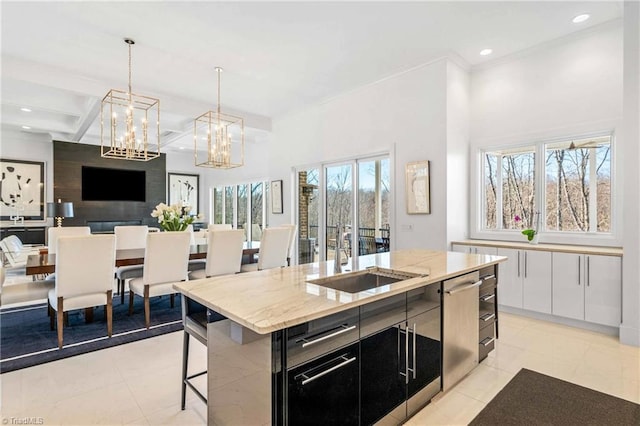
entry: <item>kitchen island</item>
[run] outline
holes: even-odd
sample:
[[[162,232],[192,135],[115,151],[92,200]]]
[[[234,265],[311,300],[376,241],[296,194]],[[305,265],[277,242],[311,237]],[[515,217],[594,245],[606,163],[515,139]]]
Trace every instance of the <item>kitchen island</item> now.
[[[398,423],[414,413],[442,389],[442,366],[447,377],[447,360],[459,360],[463,356],[474,358],[476,366],[483,344],[478,345],[478,288],[497,286],[497,265],[504,257],[423,250],[403,250],[353,258],[336,274],[332,261],[206,279],[176,284],[175,288],[185,296],[226,317],[223,321],[212,321],[207,326],[208,368],[208,424],[269,424],[330,423],[335,420],[341,424]],[[456,284],[453,293],[473,287],[475,291],[475,336],[470,344],[474,351],[447,349],[447,304],[443,291],[446,282]],[[494,311],[491,325],[497,319]],[[458,374],[451,368],[451,377]]]

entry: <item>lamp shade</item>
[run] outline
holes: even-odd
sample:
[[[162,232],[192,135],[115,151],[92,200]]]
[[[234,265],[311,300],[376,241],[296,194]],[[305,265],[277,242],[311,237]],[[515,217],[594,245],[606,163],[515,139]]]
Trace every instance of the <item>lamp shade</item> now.
[[[47,215],[51,217],[74,218],[73,202],[61,202],[60,200],[56,202],[47,203]]]

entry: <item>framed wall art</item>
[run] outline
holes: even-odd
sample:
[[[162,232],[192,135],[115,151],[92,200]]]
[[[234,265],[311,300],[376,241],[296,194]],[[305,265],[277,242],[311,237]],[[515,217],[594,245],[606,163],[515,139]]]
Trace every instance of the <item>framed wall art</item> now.
[[[40,162],[5,159],[0,159],[0,220],[13,220],[21,218],[25,220],[44,220],[44,162]]]
[[[276,180],[271,182],[271,210],[272,214],[283,214],[283,197],[282,180]]]
[[[170,205],[175,204],[179,204],[191,207],[189,214],[196,215],[199,213],[198,207],[199,193],[199,175],[174,173],[168,173],[168,202]]]
[[[430,165],[430,161],[418,161],[406,164],[406,188],[407,214],[430,214],[430,177],[429,173]]]

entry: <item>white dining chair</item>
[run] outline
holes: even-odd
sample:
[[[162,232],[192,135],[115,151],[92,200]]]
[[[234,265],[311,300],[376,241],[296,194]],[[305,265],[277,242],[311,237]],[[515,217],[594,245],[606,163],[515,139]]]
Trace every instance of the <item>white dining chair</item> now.
[[[197,270],[204,269],[206,263],[205,259],[190,259],[188,265],[188,270],[193,271]],[[190,245],[193,246],[197,245],[196,237],[195,234],[194,229],[192,224],[187,226],[185,232],[189,232],[190,238]]]
[[[75,226],[71,227],[49,227],[48,230],[48,240],[47,238],[48,252],[50,254],[55,254],[57,250],[57,241],[59,237],[66,236],[85,236],[91,234],[90,227],[86,226]]]
[[[209,224],[208,227],[208,231],[226,230],[230,230],[232,229],[232,225],[230,224]]]
[[[241,266],[243,247],[243,230],[218,230],[208,232],[208,241],[206,263],[205,269],[191,271],[189,275],[190,279],[198,279],[220,275],[234,274],[240,272]]]
[[[39,302],[47,299],[49,290],[53,288],[55,284],[54,280],[32,281],[9,283],[5,283],[6,273],[4,266],[0,265],[0,307],[16,304],[22,304]]]
[[[274,227],[270,228],[265,228],[262,232],[262,237],[260,241],[260,246],[257,263],[244,264],[241,268],[241,272],[247,272],[287,266],[287,257],[291,232],[290,228],[286,227]]]
[[[284,227],[289,228],[290,232],[289,241],[287,252],[287,266],[291,266],[291,261],[293,254],[293,250],[295,245],[295,241],[297,234],[298,227],[294,224],[286,224],[281,226]]]
[[[244,235],[243,230],[236,230],[226,229],[209,231],[206,265],[205,269],[190,272],[189,279],[198,279],[223,275],[234,274],[240,271],[242,256]],[[183,295],[182,299],[183,325],[184,334],[183,339],[183,362],[181,396],[181,408],[185,410],[186,394],[186,387],[189,386],[196,394],[202,400],[206,403],[207,399],[191,382],[191,380],[206,373],[206,370],[192,375],[188,375],[189,343],[191,335],[206,346],[207,342],[207,322],[225,319],[225,317],[214,312],[208,317],[206,308],[202,305]]]
[[[188,265],[190,249],[190,236],[188,232],[161,232],[159,233],[149,233],[147,239],[142,277],[132,279],[129,284],[130,289],[129,298],[129,315],[133,314],[134,295],[138,295],[144,298],[145,325],[148,330],[150,323],[150,307],[149,298],[154,296],[171,295],[171,306],[174,306],[174,296],[176,292],[173,288],[174,282],[185,281],[188,277]]]
[[[149,232],[148,226],[141,226],[136,225],[132,226],[114,226],[114,232],[116,239],[116,250],[133,249],[144,249],[146,245],[147,236]],[[134,278],[141,277],[143,273],[143,267],[140,265],[131,265],[129,266],[121,266],[116,269],[116,273],[118,292],[120,295],[121,304],[124,304],[124,296],[126,280]]]
[[[115,235],[86,235],[84,236],[65,236],[57,239],[56,267],[55,287],[48,292],[49,308],[51,312],[51,325],[53,330],[54,312],[56,313],[57,321],[58,347],[63,348],[63,333],[64,313],[73,310],[105,305],[108,337],[112,336],[112,302],[113,268],[115,261]]]

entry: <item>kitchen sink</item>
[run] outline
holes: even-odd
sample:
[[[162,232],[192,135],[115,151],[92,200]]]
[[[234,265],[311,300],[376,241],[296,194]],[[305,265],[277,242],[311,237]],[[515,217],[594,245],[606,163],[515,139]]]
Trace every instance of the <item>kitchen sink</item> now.
[[[371,268],[367,270],[342,274],[334,276],[312,280],[307,282],[349,293],[355,293],[376,288],[382,286],[409,279],[419,276],[418,274],[399,273],[391,270],[380,268]]]

